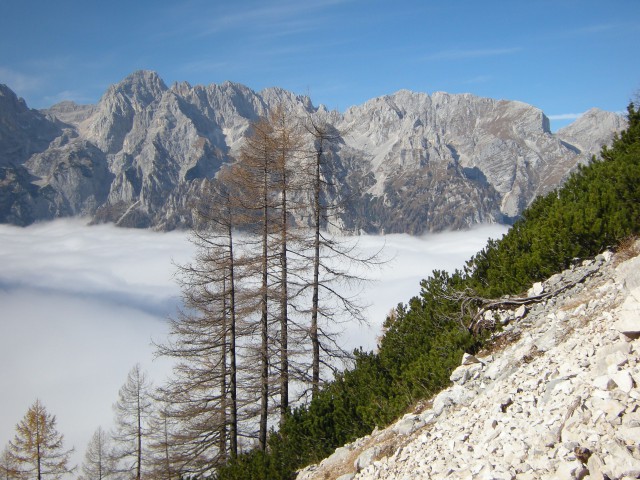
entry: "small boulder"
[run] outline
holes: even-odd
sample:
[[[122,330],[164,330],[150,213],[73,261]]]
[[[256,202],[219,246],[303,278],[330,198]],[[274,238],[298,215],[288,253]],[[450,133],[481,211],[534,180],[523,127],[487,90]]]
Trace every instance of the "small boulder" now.
[[[604,458],[605,468],[605,473],[611,478],[621,478],[627,476],[627,477],[636,478],[640,477],[640,460],[633,457],[629,451],[621,446],[616,442],[610,442],[605,445],[605,447],[609,454]]]
[[[468,380],[469,376],[468,368],[463,365],[456,368],[452,373],[449,380],[457,384],[462,385]]]
[[[608,262],[613,258],[613,252],[609,250],[607,250],[596,256],[596,261],[601,262],[607,263]]]
[[[392,428],[393,432],[399,435],[405,436],[410,434],[422,427],[425,423],[419,415],[408,414],[394,424]]]
[[[375,446],[362,452],[358,457],[354,463],[354,467],[358,472],[372,464],[376,459],[380,452],[380,447]]]
[[[467,353],[464,353],[462,360],[461,365],[469,365],[473,364],[482,363],[479,359],[474,356]]]
[[[615,351],[605,357],[605,362],[607,366],[614,365],[621,367],[628,363],[628,356],[622,351]]]
[[[556,470],[554,478],[561,479],[571,480],[584,478],[589,472],[583,465],[579,460],[574,460],[569,462],[561,463],[557,470]]]
[[[615,382],[619,389],[626,393],[630,392],[634,386],[634,382],[632,377],[627,370],[623,370],[615,373],[611,378]]]
[[[612,380],[610,376],[606,375],[601,375],[603,376],[596,377],[593,382],[593,386],[600,390],[608,391],[616,388],[616,383]]]
[[[618,320],[614,325],[615,329],[626,336],[633,339],[640,338],[640,304],[631,297],[628,297],[618,313]]]
[[[541,282],[537,282],[533,284],[532,289],[533,295],[536,296],[540,295],[544,292],[544,288]]]
[[[346,474],[342,475],[335,480],[352,480],[355,476],[355,474],[349,473],[350,474]]]
[[[514,313],[514,317],[516,320],[524,318],[527,312],[527,308],[525,305],[521,305],[516,309]]]
[[[633,447],[640,444],[640,426],[632,427],[627,426],[623,425],[616,428],[615,435],[622,442],[629,447]]]
[[[603,471],[603,463],[597,454],[593,454],[588,458],[587,466],[589,471],[589,475],[591,480],[604,480],[605,478]]]

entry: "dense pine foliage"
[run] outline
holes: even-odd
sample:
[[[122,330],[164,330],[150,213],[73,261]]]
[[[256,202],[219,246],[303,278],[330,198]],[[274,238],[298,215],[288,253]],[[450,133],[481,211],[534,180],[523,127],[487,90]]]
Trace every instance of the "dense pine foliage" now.
[[[614,142],[613,147],[603,149],[601,158],[575,172],[562,188],[536,200],[501,240],[492,240],[460,271],[450,274],[438,270],[421,283],[421,292],[406,304],[400,304],[385,322],[385,332],[376,353],[357,351],[355,368],[339,375],[316,396],[311,403],[293,410],[278,432],[271,432],[267,452],[248,452],[219,470],[220,479],[259,479],[294,478],[296,469],[321,460],[339,446],[369,433],[376,426],[385,426],[417,402],[434,394],[448,384],[451,371],[458,365],[463,352],[474,352],[483,345],[483,337],[471,334],[467,327],[469,319],[460,314],[460,292],[470,292],[474,295],[489,298],[522,293],[532,282],[541,280],[568,267],[573,259],[593,256],[630,236],[640,234],[640,112],[631,104],[628,109],[629,127]]]
[[[638,233],[640,217],[640,114],[632,104],[628,108],[629,127],[614,142],[611,148],[604,148],[601,157],[572,175],[560,190],[539,198],[524,212],[522,217],[500,241],[492,241],[468,263],[466,272],[473,287],[487,296],[495,296],[518,292],[529,285],[569,266],[572,259],[588,257],[617,244],[621,239]]]

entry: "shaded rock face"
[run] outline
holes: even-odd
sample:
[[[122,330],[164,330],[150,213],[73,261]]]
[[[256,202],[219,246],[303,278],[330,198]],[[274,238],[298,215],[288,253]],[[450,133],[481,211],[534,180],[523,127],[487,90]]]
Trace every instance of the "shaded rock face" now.
[[[21,225],[27,225],[41,218],[54,218],[47,207],[49,203],[44,197],[44,192],[31,182],[37,179],[24,164],[29,158],[46,150],[51,142],[63,132],[60,125],[55,121],[36,111],[29,109],[23,100],[18,98],[6,85],[0,85],[0,222]]]
[[[19,99],[6,85],[0,85],[0,166],[20,165],[29,158],[32,154],[40,152],[46,149],[51,141],[61,134],[61,129],[56,123],[39,112],[29,109],[23,99]]]
[[[326,179],[334,186],[327,196],[332,203],[349,202],[341,209],[338,224],[348,231],[420,233],[451,228],[464,228],[480,222],[510,222],[538,195],[557,187],[579,163],[583,163],[625,125],[615,114],[594,110],[556,135],[550,134],[548,120],[540,110],[522,103],[437,92],[432,95],[402,91],[351,108],[343,114],[314,107],[309,99],[275,87],[257,93],[244,86],[225,81],[222,85],[192,86],[185,82],[168,87],[155,72],[139,71],[110,87],[96,106],[63,102],[40,112],[31,110],[6,87],[0,87],[0,205],[0,221],[24,225],[40,219],[81,214],[127,226],[167,229],[186,227],[193,222],[190,203],[202,193],[203,180],[213,178],[223,164],[231,162],[253,122],[278,104],[301,117],[331,122],[343,135],[330,149],[331,168]]]
[[[467,354],[451,376],[452,386],[439,393],[433,400],[431,408],[406,415],[391,426],[345,446],[319,464],[308,467],[299,473],[298,480],[322,479],[327,471],[363,480],[420,478],[501,479],[611,479],[640,478],[640,316],[640,256],[620,263],[608,253],[554,276],[539,286],[545,291],[563,291],[544,302],[533,305],[527,313],[503,312],[506,326],[498,336],[515,338],[500,351],[474,357]],[[357,461],[346,462],[344,452]],[[563,285],[575,285],[564,291]]]

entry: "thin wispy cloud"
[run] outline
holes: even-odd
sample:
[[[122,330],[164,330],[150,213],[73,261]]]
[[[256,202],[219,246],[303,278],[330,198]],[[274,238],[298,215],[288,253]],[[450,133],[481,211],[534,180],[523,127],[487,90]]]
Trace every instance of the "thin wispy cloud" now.
[[[223,71],[226,73],[233,72],[233,66],[230,62],[205,59],[201,60],[193,61],[185,63],[181,66],[180,70],[186,74],[193,73],[209,73]]]
[[[490,75],[481,75],[468,79],[461,83],[470,85],[484,83],[491,81],[494,77]]]
[[[223,4],[204,4],[196,1],[182,10],[175,7],[175,16],[186,20],[173,25],[164,34],[163,42],[171,38],[178,42],[184,42],[187,37],[190,42],[211,43],[213,47],[206,57],[194,57],[192,62],[186,62],[179,70],[187,74],[201,74],[216,73],[224,69],[226,79],[239,80],[232,76],[254,71],[258,64],[261,71],[275,66],[268,63],[274,59],[287,61],[287,65],[291,64],[294,58],[313,55],[337,47],[335,39],[327,38],[318,34],[327,25],[335,23],[335,8],[346,1],[322,2],[293,2],[287,1],[272,3],[255,2],[240,8]],[[198,14],[188,14],[196,10]],[[229,38],[234,38],[234,42],[229,42]]]
[[[577,119],[583,115],[583,113],[563,113],[565,114],[560,114],[548,115],[549,120],[573,120]]]
[[[296,42],[291,44],[278,44],[268,47],[268,46],[260,50],[260,55],[268,57],[280,57],[293,58],[302,55],[309,55],[316,52],[321,58],[327,55],[332,59],[349,57],[350,53],[345,51],[343,47],[345,43],[338,41],[324,40],[319,42],[309,41]]]
[[[597,36],[601,36],[601,34],[608,33],[617,34],[621,32],[632,32],[640,30],[640,22],[627,22],[623,23],[605,23],[588,25],[556,32],[551,38],[559,39],[580,37],[584,37],[587,42],[589,37],[593,37],[593,40],[597,41]]]
[[[43,86],[43,81],[41,76],[30,75],[13,70],[12,69],[0,66],[0,83],[3,83],[7,85],[13,90],[20,95],[26,93],[36,91]]]
[[[508,55],[512,55],[522,51],[522,48],[518,47],[514,47],[510,48],[500,48],[478,49],[455,49],[445,50],[422,57],[423,60],[453,60],[472,59],[488,57],[492,57]]]
[[[38,72],[35,74],[12,72],[0,67],[0,82],[6,82],[5,78],[11,78],[16,84],[15,88],[9,84],[16,93],[33,97],[29,102],[29,108],[45,108],[65,100],[70,100],[80,104],[95,103],[100,96],[115,79],[109,80],[102,78],[102,83],[92,85],[84,81],[83,73],[87,71],[111,68],[117,63],[115,54],[106,54],[96,54],[89,57],[59,54],[43,57],[41,56],[29,59],[24,62],[24,71],[29,72]],[[70,71],[79,76],[70,84],[61,84],[60,79],[66,76]],[[34,94],[39,94],[46,92],[46,94],[34,96],[38,100],[33,100]]]
[[[201,42],[203,38],[220,36],[233,37],[237,43],[250,43],[253,39],[271,37],[275,38],[284,36],[311,32],[321,28],[331,14],[331,8],[354,1],[345,0],[297,2],[293,1],[265,2],[246,2],[242,5],[231,4],[220,2],[209,2],[196,0],[168,6],[156,12],[156,18],[162,19],[169,18],[176,19],[163,29],[154,31],[152,35],[155,41],[182,41],[186,38],[197,39]]]
[[[237,29],[263,31],[267,29],[274,32],[274,35],[278,35],[307,32],[320,28],[325,20],[320,15],[322,11],[339,4],[348,2],[344,0],[299,2],[295,1],[270,4],[259,4],[253,8],[249,7],[239,12],[228,13],[220,12],[212,16],[210,21],[206,22],[199,34],[204,36]]]
[[[602,24],[596,25],[587,26],[573,30],[571,30],[567,33],[575,35],[587,35],[601,33],[606,31],[610,31],[616,28],[616,26],[611,24]]]
[[[93,99],[84,92],[80,91],[68,90],[64,90],[52,96],[46,96],[42,99],[47,103],[52,105],[58,103],[62,101],[69,100],[79,104],[91,103]]]
[[[78,64],[78,62],[85,60],[74,55],[61,53],[50,56],[41,56],[29,59],[25,64],[30,70],[38,71],[55,72],[64,71]],[[91,58],[89,61],[93,62],[95,58]]]

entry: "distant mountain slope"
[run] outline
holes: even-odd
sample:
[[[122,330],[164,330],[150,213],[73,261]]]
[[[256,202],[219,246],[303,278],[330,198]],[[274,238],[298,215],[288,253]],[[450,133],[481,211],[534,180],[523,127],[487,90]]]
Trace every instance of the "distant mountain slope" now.
[[[601,147],[610,142],[612,131],[620,131],[625,124],[620,115],[611,112],[607,112],[594,108],[586,112],[574,122],[558,131],[555,135],[565,142],[579,149],[584,154],[590,156],[599,154]],[[601,138],[600,142],[593,140]]]
[[[8,87],[0,86],[0,221],[22,225],[62,216],[84,215],[125,226],[173,229],[191,225],[190,200],[200,192],[203,178],[213,178],[222,164],[231,161],[252,122],[279,104],[299,115],[329,118],[344,136],[333,147],[335,198],[349,196],[351,205],[340,214],[343,227],[351,231],[420,233],[467,226],[482,222],[510,222],[537,195],[558,186],[579,163],[584,163],[625,124],[620,116],[595,109],[555,135],[550,132],[548,120],[540,110],[524,103],[437,92],[432,95],[402,91],[355,106],[341,114],[314,107],[309,99],[274,87],[257,93],[244,86],[225,81],[222,85],[192,86],[185,82],[167,87],[155,72],[138,71],[109,88],[96,106],[63,102],[41,112],[30,110]]]

